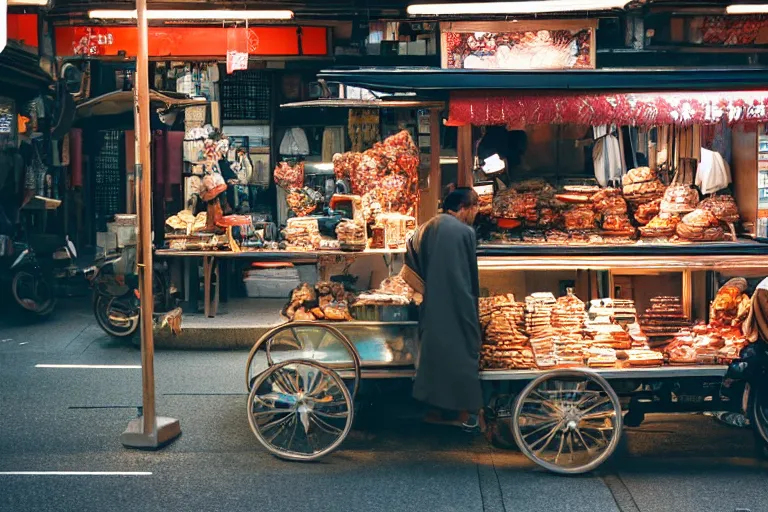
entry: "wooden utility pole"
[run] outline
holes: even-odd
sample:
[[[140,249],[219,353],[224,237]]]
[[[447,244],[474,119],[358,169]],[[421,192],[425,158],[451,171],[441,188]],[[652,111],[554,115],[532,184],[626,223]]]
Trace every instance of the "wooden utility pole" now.
[[[181,432],[178,420],[156,416],[155,405],[153,317],[153,264],[151,199],[152,195],[150,135],[150,101],[148,67],[148,26],[146,14],[146,0],[136,0],[139,45],[136,62],[136,69],[134,89],[134,109],[136,148],[136,195],[138,222],[138,236],[137,261],[141,309],[140,322],[143,401],[142,415],[129,423],[128,427],[121,437],[122,444],[128,447],[145,448],[158,448],[175,439]]]

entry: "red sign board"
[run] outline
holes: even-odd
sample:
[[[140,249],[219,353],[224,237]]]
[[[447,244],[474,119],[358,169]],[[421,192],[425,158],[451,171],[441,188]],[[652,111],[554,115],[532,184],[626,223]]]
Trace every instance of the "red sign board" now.
[[[7,39],[18,41],[28,46],[37,48],[39,44],[38,37],[38,18],[37,14],[7,14]]]
[[[138,49],[138,32],[136,27],[124,26],[82,26],[78,27],[55,27],[56,56],[74,56],[78,55],[101,56],[113,56],[124,55],[128,57],[135,57]],[[228,50],[228,32],[234,29],[218,27],[149,27],[149,57],[226,57]],[[322,27],[272,26],[243,28],[240,30],[247,31],[248,53],[254,56],[324,56],[328,54],[327,28]]]

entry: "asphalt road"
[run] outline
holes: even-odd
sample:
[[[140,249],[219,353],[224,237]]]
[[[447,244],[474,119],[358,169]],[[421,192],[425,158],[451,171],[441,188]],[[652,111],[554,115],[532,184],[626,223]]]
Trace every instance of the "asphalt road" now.
[[[141,403],[141,370],[130,368],[80,369],[35,367],[40,364],[140,365],[139,351],[106,338],[93,323],[86,303],[64,305],[51,321],[32,326],[19,325],[6,315],[0,324],[0,511],[251,511],[288,510],[293,512],[432,511],[715,512],[768,511],[768,463],[756,460],[751,432],[721,425],[702,415],[652,416],[638,429],[628,429],[616,456],[596,473],[578,477],[555,476],[538,469],[521,454],[492,448],[485,440],[446,428],[423,426],[387,399],[378,405],[364,430],[355,430],[338,451],[320,462],[307,464],[282,462],[265,453],[251,433],[246,418],[243,378],[246,352],[163,351],[156,356],[158,412],[179,419],[184,433],[176,442],[158,452],[126,450],[118,438]],[[54,472],[118,472],[127,474],[50,474]],[[8,474],[16,472],[43,472],[47,474]]]

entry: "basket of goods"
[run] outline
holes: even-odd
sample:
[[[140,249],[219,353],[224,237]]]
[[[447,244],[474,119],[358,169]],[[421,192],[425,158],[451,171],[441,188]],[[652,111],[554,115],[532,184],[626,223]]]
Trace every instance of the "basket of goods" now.
[[[677,225],[680,223],[680,216],[676,214],[660,213],[652,218],[648,224],[639,228],[641,236],[650,238],[659,237],[672,237],[676,232]]]
[[[345,219],[340,222],[336,228],[337,239],[339,240],[341,249],[347,251],[354,251],[358,252],[366,250],[367,244],[367,239],[366,226],[351,220]]]
[[[719,220],[714,214],[709,211],[701,209],[696,209],[682,218],[676,229],[677,235],[682,239],[690,241],[719,241],[724,239],[724,232]]]
[[[304,163],[302,162],[291,163],[287,161],[281,161],[276,167],[274,171],[274,179],[276,184],[282,188],[289,191],[295,189],[301,189],[304,184]]]

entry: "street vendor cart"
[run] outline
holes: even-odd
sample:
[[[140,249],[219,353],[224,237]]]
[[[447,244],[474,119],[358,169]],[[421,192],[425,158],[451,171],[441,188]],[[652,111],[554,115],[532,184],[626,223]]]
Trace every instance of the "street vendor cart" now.
[[[606,461],[617,448],[625,422],[637,426],[646,413],[722,411],[745,411],[752,421],[758,443],[768,443],[768,396],[764,389],[739,382],[728,388],[723,381],[729,366],[720,364],[592,369],[581,367],[546,370],[489,370],[480,372],[488,402],[485,414],[496,442],[516,446],[531,460],[550,471],[569,474],[591,471]],[[259,442],[278,457],[293,460],[312,460],[330,453],[341,444],[353,426],[355,396],[362,379],[412,379],[419,348],[416,322],[390,323],[352,322],[341,323],[293,322],[274,328],[255,344],[247,361],[248,416],[251,427]],[[534,271],[569,268],[594,271],[626,269],[667,272],[690,271],[765,271],[765,259],[757,243],[740,246],[720,247],[717,255],[701,256],[680,249],[676,255],[638,258],[629,255],[556,257],[552,256],[486,256],[482,254],[498,254],[499,249],[479,247],[481,274],[502,267],[507,271]]]
[[[768,392],[765,366],[754,363],[738,369],[743,340],[736,315],[723,320],[712,304],[727,278],[755,279],[768,275],[768,245],[760,227],[763,214],[757,197],[760,151],[765,109],[751,109],[748,105],[768,105],[768,93],[756,91],[722,93],[700,92],[702,88],[758,88],[763,72],[587,70],[560,72],[515,72],[413,69],[390,73],[379,69],[322,72],[322,78],[378,90],[451,91],[449,123],[459,127],[459,162],[459,186],[478,185],[471,166],[476,127],[498,125],[524,131],[528,125],[557,125],[527,133],[541,151],[533,157],[556,156],[546,180],[529,180],[516,187],[490,186],[488,231],[477,248],[481,286],[489,297],[480,319],[487,315],[480,370],[487,400],[486,415],[494,442],[517,446],[531,461],[555,473],[573,474],[591,471],[607,460],[620,442],[623,425],[638,425],[647,413],[742,411],[750,418],[760,450],[768,444]],[[419,352],[418,325],[413,322],[373,323],[355,322],[292,322],[273,329],[254,344],[246,364],[247,416],[257,440],[271,453],[290,460],[315,460],[338,448],[353,426],[356,394],[362,379],[412,379]],[[607,147],[606,136],[615,137],[622,154],[614,160],[594,158],[596,181],[572,181],[566,172],[574,157],[561,158],[564,146],[551,143],[549,132],[564,140],[562,124],[613,127],[590,143]],[[726,187],[733,197],[704,192],[693,179],[703,155],[704,126],[720,126],[729,134],[733,179]],[[706,201],[738,206],[735,223],[708,213]],[[505,327],[490,337],[496,312]],[[570,138],[570,148],[581,148],[582,134]],[[734,360],[739,379],[725,378]],[[532,334],[546,323],[546,334]],[[636,161],[643,150],[648,164]],[[765,341],[752,344],[762,353]],[[551,290],[535,294],[537,285]],[[560,89],[547,95],[540,89]],[[640,90],[654,93],[617,93]]]

